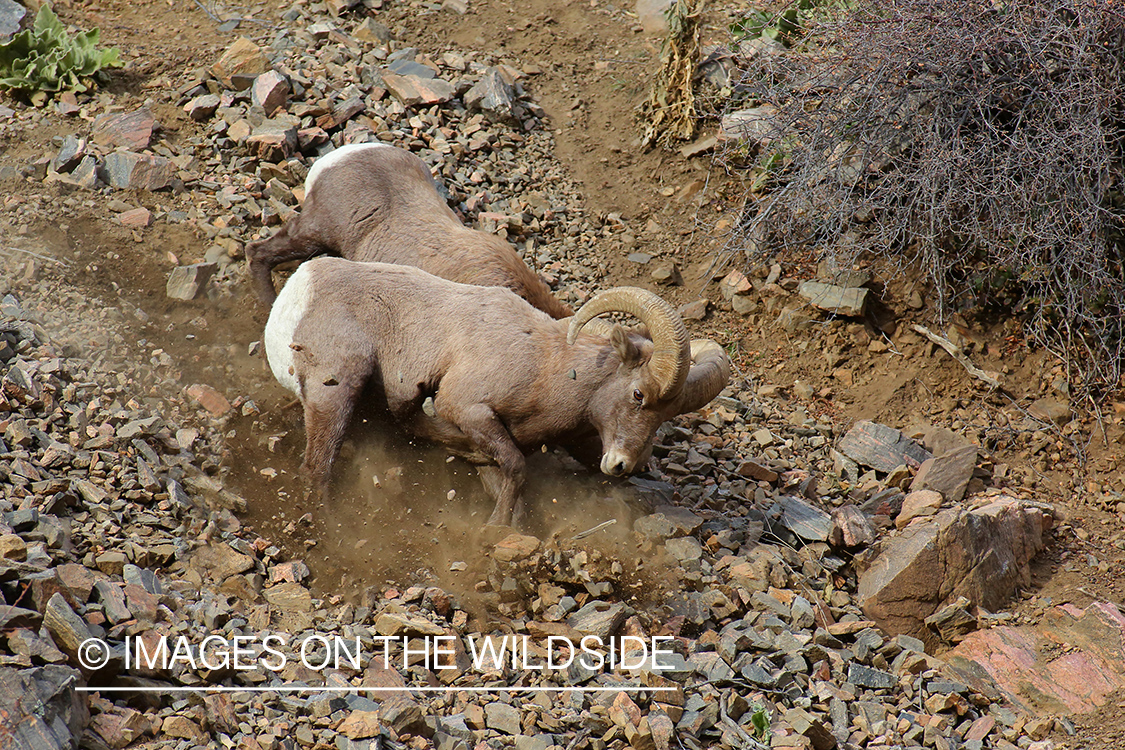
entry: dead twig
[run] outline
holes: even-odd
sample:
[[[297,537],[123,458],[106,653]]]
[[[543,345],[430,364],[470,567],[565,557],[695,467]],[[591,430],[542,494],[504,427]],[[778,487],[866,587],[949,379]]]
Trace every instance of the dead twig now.
[[[51,262],[64,266],[64,267],[68,265],[65,261],[28,250],[16,247],[8,246],[3,250],[25,254],[35,258]]]
[[[592,528],[574,535],[570,540],[579,540],[590,536],[604,529],[617,523],[617,519],[615,517]]]
[[[970,374],[986,383],[993,389],[1000,389],[1000,382],[994,374],[983,370],[975,366],[965,353],[946,338],[934,333],[921,324],[914,324],[912,328],[946,351],[965,367]]]

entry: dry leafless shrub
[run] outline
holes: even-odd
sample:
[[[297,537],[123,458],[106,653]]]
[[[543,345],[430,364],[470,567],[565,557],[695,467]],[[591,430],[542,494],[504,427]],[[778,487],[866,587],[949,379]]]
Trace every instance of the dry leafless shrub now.
[[[827,13],[792,48],[753,55],[742,67],[740,107],[763,106],[765,137],[739,141],[724,154],[731,168],[751,165],[768,177],[761,195],[749,197],[726,260],[745,254],[752,265],[785,248],[810,248],[846,267],[864,254],[923,269],[934,286],[939,318],[967,309],[1013,311],[1024,317],[1029,335],[1069,363],[1072,389],[1087,395],[1121,387],[1125,306],[1123,160],[1125,156],[1125,11],[1120,3],[1099,0],[861,0],[843,12]]]
[[[667,146],[678,140],[689,140],[695,133],[693,74],[700,47],[700,16],[702,0],[676,0],[665,12],[669,29],[662,46],[660,68],[651,86],[649,97],[640,107],[639,116],[644,124],[643,144],[656,143]]]

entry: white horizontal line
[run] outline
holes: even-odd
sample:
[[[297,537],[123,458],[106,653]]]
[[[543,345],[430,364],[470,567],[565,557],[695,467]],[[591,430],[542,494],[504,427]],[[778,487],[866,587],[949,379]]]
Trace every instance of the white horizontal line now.
[[[203,687],[172,686],[164,687],[75,687],[77,692],[310,692],[314,693],[329,692],[476,692],[484,693],[493,692],[662,692],[679,690],[677,687],[639,687],[633,686],[611,687],[552,687],[536,686],[522,687],[516,686],[504,687],[334,687],[292,686],[264,687],[259,686],[245,687],[211,686]]]

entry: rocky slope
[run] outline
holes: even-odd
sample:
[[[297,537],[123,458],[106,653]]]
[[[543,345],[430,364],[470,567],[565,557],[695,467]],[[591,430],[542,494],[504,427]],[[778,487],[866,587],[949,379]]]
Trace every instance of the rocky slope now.
[[[933,655],[978,627],[1007,624],[989,613],[1030,580],[1028,561],[1051,537],[1052,507],[1032,503],[977,435],[929,429],[911,435],[870,423],[840,431],[814,392],[787,394],[739,377],[712,406],[662,429],[651,469],[629,491],[651,509],[607,547],[602,529],[576,536],[503,535],[464,553],[475,580],[471,590],[447,591],[429,582],[314,595],[309,584],[318,567],[290,557],[292,539],[264,539],[239,521],[247,503],[232,483],[230,437],[262,411],[252,395],[264,376],[220,390],[182,375],[193,357],[206,359],[214,384],[246,355],[218,332],[197,348],[134,336],[171,304],[188,311],[168,331],[199,338],[216,312],[189,305],[245,298],[243,247],[294,214],[311,159],[345,143],[378,140],[409,148],[428,162],[466,221],[506,237],[568,302],[578,304],[605,282],[609,256],[624,255],[658,283],[677,283],[679,269],[659,250],[635,248],[640,230],[618,215],[587,216],[577,187],[552,158],[552,132],[534,98],[535,69],[520,69],[488,55],[400,47],[387,27],[360,12],[333,16],[317,3],[286,10],[283,27],[236,43],[199,69],[119,95],[60,97],[47,110],[16,106],[5,112],[0,135],[44,128],[58,135],[51,155],[0,161],[0,178],[33,186],[7,199],[1,219],[13,238],[0,285],[0,487],[0,574],[4,731],[30,747],[338,747],[814,747],[1049,747],[1052,718],[1031,719],[1005,705],[994,685]],[[177,233],[183,243],[166,263],[168,284],[153,298],[104,304],[76,282],[96,278],[106,300],[115,288],[90,255],[70,258],[39,238],[45,222],[67,224],[88,211],[114,223],[104,262]],[[551,638],[667,638],[663,669],[536,668]],[[161,636],[214,647],[275,633],[283,667],[237,669],[193,653],[161,668],[125,666],[127,638],[153,646]],[[785,314],[800,282],[773,273],[761,279],[727,276],[720,293],[737,314]],[[486,636],[528,636],[531,663],[474,664],[473,646]],[[338,636],[374,655],[384,637],[395,639],[388,657],[312,669],[299,658],[320,665],[323,639]],[[403,653],[450,636],[447,664]],[[105,642],[107,663],[83,667],[83,642]],[[788,311],[794,332],[821,314]],[[196,692],[113,692],[125,688],[201,688]],[[422,3],[415,11],[457,13],[457,8]],[[825,322],[829,336],[844,335],[846,322]],[[1052,414],[1028,428],[1047,437]],[[449,686],[495,692],[408,691]],[[694,303],[684,317],[702,318],[707,304]],[[556,687],[600,688],[592,692],[518,689]],[[287,529],[294,536],[311,522],[301,517]],[[919,585],[936,568],[933,592]]]

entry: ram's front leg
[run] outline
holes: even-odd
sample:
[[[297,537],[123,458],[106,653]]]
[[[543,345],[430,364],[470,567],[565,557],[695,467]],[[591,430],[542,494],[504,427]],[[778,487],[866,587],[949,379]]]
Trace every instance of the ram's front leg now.
[[[475,448],[495,462],[495,466],[480,466],[479,471],[486,490],[496,501],[496,506],[487,523],[491,525],[510,526],[521,524],[525,516],[522,495],[525,479],[525,458],[504,426],[492,410],[484,404],[476,404],[450,417],[471,440]],[[438,412],[444,414],[443,410],[439,407]]]
[[[302,471],[310,491],[310,502],[321,502],[326,494],[331,477],[331,471],[339,452],[361,390],[362,381],[344,382],[337,384],[332,379],[325,379],[334,384],[328,386],[318,379],[308,386],[303,400],[306,436],[306,448]]]

